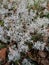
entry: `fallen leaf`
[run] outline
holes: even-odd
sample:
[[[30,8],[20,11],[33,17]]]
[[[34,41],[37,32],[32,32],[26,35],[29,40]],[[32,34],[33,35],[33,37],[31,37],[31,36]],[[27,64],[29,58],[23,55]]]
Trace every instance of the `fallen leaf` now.
[[[47,9],[49,12],[49,1],[47,4]]]
[[[39,51],[38,54],[40,57],[45,58],[47,56],[46,52],[42,51]]]
[[[4,48],[0,50],[0,59],[5,61],[6,57],[6,54],[7,48]]]

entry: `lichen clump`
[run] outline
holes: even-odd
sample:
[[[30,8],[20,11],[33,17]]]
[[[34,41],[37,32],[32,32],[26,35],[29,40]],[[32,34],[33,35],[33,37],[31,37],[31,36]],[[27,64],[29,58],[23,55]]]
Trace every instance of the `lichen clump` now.
[[[0,42],[1,40],[0,48],[2,48],[6,47],[8,51],[7,58],[8,56],[7,62],[11,63],[11,65],[13,61],[13,64],[22,65],[28,65],[28,64],[30,65],[34,65],[34,64],[36,65],[36,63],[30,59],[34,59],[29,56],[30,60],[29,60],[28,60],[27,56],[28,58],[28,52],[30,52],[32,57],[36,56],[36,53],[35,55],[36,51],[35,50],[39,51],[43,51],[45,50],[49,52],[49,0],[0,0]],[[37,62],[37,64],[39,64],[41,63],[39,62]],[[32,53],[33,50],[33,55]],[[30,61],[31,61],[31,62],[28,62]],[[32,62],[33,63],[31,64],[31,63]],[[34,52],[35,51],[35,54]]]

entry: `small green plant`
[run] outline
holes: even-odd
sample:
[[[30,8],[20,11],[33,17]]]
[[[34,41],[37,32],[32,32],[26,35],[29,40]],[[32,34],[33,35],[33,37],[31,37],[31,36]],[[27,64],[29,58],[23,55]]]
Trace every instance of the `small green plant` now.
[[[15,65],[20,65],[19,61],[16,60],[15,63]]]
[[[40,8],[40,0],[36,0],[38,1],[34,0],[34,6],[36,10],[39,10]]]

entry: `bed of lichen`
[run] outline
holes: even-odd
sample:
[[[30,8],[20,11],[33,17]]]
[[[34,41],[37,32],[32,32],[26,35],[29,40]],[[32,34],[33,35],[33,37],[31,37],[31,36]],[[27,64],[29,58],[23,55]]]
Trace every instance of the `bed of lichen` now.
[[[0,65],[49,65],[49,0],[0,0]]]

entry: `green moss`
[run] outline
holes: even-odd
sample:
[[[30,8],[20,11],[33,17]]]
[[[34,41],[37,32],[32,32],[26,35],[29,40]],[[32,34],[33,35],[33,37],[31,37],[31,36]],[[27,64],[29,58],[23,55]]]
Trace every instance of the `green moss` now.
[[[1,19],[0,21],[0,25],[3,26],[4,26],[4,23]]]
[[[40,34],[35,34],[37,35],[32,35],[32,36],[31,40],[35,41],[35,42],[39,40],[40,41],[41,41],[42,35]]]
[[[49,13],[45,15],[44,15],[42,11],[40,15],[39,15],[42,19],[44,17],[49,18]]]
[[[0,49],[5,48],[7,46],[5,45],[0,43]]]
[[[45,16],[48,18],[49,18],[49,13]]]
[[[27,46],[28,44],[29,50],[32,49],[33,43],[29,41],[27,41],[24,42]]]

